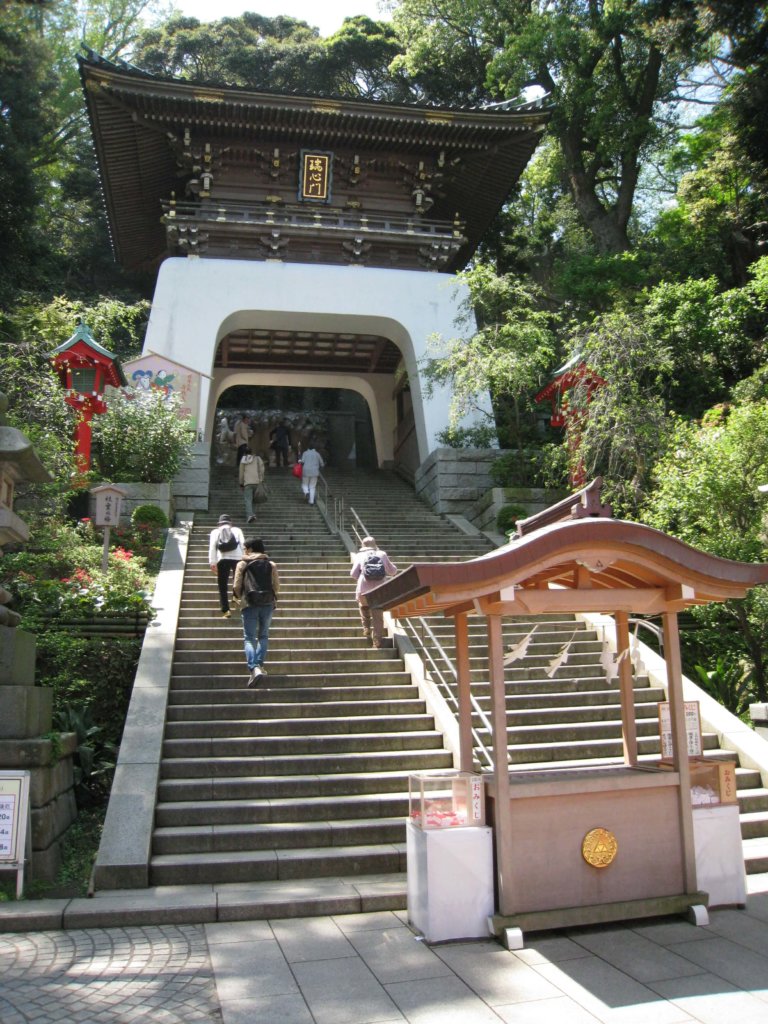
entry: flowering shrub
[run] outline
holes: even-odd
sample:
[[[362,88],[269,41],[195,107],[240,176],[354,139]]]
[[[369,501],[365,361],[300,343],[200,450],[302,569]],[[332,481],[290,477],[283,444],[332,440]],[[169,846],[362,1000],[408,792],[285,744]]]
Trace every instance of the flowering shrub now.
[[[98,466],[105,479],[116,481],[156,483],[171,481],[189,460],[194,440],[186,419],[179,418],[178,399],[168,399],[157,391],[128,398],[119,394],[112,398],[106,413],[96,418],[93,429],[93,449]]]
[[[107,573],[101,571],[102,548],[96,530],[81,521],[76,527],[60,524],[48,526],[49,533],[31,549],[4,555],[2,569],[4,584],[13,595],[13,608],[22,615],[22,625],[36,629],[57,619],[66,621],[90,618],[95,615],[150,615],[151,580],[142,557],[120,545],[110,551]],[[85,536],[92,530],[94,540],[89,543]]]

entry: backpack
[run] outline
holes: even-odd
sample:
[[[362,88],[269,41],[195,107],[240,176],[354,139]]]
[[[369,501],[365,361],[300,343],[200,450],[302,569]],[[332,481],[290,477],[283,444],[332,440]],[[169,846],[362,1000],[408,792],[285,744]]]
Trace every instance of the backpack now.
[[[272,563],[267,559],[258,558],[247,562],[243,576],[242,591],[245,603],[252,606],[262,606],[274,603],[274,593],[272,587]]]
[[[225,525],[220,529],[217,544],[218,551],[226,552],[234,550],[238,545],[238,541],[229,525]]]
[[[383,557],[380,552],[372,552],[365,557],[362,568],[363,575],[366,580],[380,580],[386,578],[386,570]]]

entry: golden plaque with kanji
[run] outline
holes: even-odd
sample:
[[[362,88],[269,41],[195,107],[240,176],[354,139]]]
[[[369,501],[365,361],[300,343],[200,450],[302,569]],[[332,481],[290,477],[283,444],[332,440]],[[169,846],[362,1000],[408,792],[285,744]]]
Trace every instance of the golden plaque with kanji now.
[[[604,868],[610,865],[615,858],[618,850],[618,845],[615,835],[605,828],[598,827],[589,831],[585,836],[582,843],[582,855],[587,863],[596,868]]]

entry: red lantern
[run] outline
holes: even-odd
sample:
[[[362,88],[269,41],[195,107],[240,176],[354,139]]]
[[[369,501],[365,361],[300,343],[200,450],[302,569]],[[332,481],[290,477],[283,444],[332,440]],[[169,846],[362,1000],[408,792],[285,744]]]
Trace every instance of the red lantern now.
[[[115,355],[104,348],[94,339],[87,326],[81,322],[72,337],[55,349],[51,356],[53,365],[66,392],[65,401],[79,414],[75,433],[76,447],[75,457],[80,473],[88,472],[91,462],[91,421],[94,414],[100,414],[107,410],[103,396],[107,384],[115,387],[126,386],[127,382],[119,361]]]

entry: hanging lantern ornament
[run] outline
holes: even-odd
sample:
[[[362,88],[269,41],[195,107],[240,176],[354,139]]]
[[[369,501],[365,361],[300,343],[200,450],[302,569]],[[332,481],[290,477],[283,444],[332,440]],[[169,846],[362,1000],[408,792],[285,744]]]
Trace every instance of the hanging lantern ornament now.
[[[51,360],[65,394],[65,400],[78,414],[75,436],[76,445],[75,456],[79,474],[87,474],[91,464],[91,422],[93,415],[105,412],[107,407],[104,398],[105,386],[120,387],[128,384],[118,358],[98,343],[84,323],[80,323],[74,334],[51,353]]]

